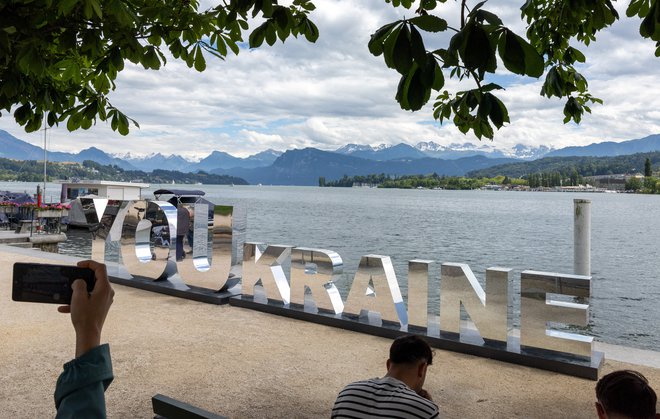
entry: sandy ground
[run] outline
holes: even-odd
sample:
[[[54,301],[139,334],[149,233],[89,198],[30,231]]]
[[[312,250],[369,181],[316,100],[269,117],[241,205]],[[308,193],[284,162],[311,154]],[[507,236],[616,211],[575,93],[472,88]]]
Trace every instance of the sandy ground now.
[[[328,418],[337,392],[349,381],[383,375],[390,340],[228,306],[215,306],[116,285],[115,301],[106,323],[103,340],[110,342],[116,379],[106,393],[109,418],[152,418],[151,396],[161,393],[231,418]],[[594,418],[594,381],[587,380],[436,349],[436,360],[428,372],[426,386],[446,418]],[[53,389],[62,365],[74,355],[74,334],[67,315],[57,313],[55,305],[11,302],[11,266],[14,261],[39,261],[33,258],[0,249],[0,370],[0,418],[44,418],[54,416]],[[660,388],[660,369],[607,360],[603,372],[624,368],[637,369],[647,376],[656,390]]]

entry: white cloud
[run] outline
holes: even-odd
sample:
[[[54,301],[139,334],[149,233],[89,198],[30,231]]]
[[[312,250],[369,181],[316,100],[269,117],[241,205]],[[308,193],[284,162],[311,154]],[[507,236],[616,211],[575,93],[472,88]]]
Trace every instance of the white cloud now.
[[[140,123],[141,129],[132,129],[128,138],[112,132],[107,124],[100,122],[90,130],[70,133],[63,127],[48,131],[52,150],[75,151],[94,146],[113,153],[147,154],[157,152],[200,158],[217,149],[242,157],[270,148],[281,150],[306,147],[333,150],[347,143],[371,144],[428,141],[444,144],[478,142],[472,135],[464,136],[450,123],[442,126],[432,118],[432,104],[415,113],[402,111],[394,99],[398,78],[395,71],[387,69],[381,57],[373,57],[366,48],[370,34],[381,26],[402,16],[411,17],[413,11],[395,8],[381,0],[316,0],[318,8],[312,15],[322,34],[316,44],[310,44],[302,38],[242,52],[223,61],[208,57],[206,72],[200,73],[171,58],[161,71],[150,71],[128,64],[117,80],[118,89],[110,95],[111,102]],[[499,95],[509,109],[511,124],[498,131],[493,142],[485,140],[485,144],[506,148],[516,144],[564,146],[581,145],[608,140],[619,141],[660,133],[660,74],[654,71],[658,64],[652,42],[638,35],[639,19],[625,18],[625,5],[616,5],[622,17],[613,27],[599,34],[597,42],[588,47],[578,46],[587,56],[588,62],[579,69],[588,78],[592,94],[603,99],[606,105],[593,105],[593,114],[584,116],[582,125],[563,124],[562,101],[539,96],[541,82],[503,74],[506,89]],[[499,14],[505,24],[516,30],[524,28],[518,7],[500,1],[485,6]],[[7,113],[2,115],[0,128],[38,146],[44,141],[41,133],[26,134]],[[457,26],[459,2],[441,3],[441,14],[452,26]],[[447,89],[455,89],[460,83],[447,77]]]

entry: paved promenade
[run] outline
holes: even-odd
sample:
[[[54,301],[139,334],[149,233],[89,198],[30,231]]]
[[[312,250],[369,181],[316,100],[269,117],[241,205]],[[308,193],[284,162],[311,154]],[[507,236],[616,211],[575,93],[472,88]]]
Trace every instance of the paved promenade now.
[[[233,418],[328,418],[337,392],[348,382],[384,374],[390,340],[234,307],[209,305],[114,284],[116,292],[114,304],[107,319],[103,341],[110,342],[116,380],[106,392],[110,418],[152,418],[150,396],[160,393]],[[436,350],[435,362],[428,371],[426,388],[433,396],[445,418],[595,418],[593,381],[440,350]],[[0,378],[1,418],[45,418],[54,416],[53,389],[62,366],[74,354],[74,334],[67,315],[57,313],[55,305],[11,302],[11,268],[14,261],[44,261],[29,255],[43,256],[38,251],[0,246]],[[656,390],[660,390],[660,353],[608,346],[604,349],[625,362],[607,359],[603,372],[624,368],[637,369],[647,376]],[[51,254],[52,259],[72,263],[76,259]]]

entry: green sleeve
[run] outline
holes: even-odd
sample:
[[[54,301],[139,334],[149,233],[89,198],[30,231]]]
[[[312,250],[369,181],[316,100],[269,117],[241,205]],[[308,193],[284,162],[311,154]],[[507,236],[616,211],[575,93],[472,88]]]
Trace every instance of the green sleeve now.
[[[104,392],[113,380],[112,366],[109,348],[108,344],[104,344],[92,349],[81,356],[64,364],[64,370],[58,378],[54,396],[57,413],[56,419],[75,418],[106,418],[106,410]]]

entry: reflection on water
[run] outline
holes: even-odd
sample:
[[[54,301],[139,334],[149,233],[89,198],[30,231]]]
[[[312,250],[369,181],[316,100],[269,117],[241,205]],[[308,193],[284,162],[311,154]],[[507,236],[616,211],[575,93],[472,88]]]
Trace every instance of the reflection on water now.
[[[87,259],[91,258],[92,235],[86,228],[82,229],[78,228],[71,228],[66,232],[67,240],[64,242],[58,244],[59,253],[71,256],[81,257]]]

